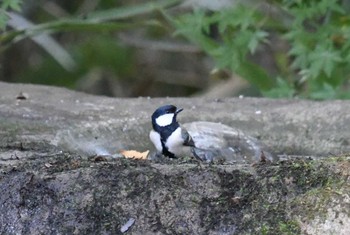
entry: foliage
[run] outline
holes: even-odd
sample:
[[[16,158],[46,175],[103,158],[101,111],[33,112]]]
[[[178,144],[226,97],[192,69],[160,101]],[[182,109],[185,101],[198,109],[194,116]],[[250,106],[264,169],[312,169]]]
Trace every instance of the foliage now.
[[[6,12],[10,10],[19,11],[20,11],[22,2],[22,0],[2,0],[0,3],[0,30],[4,30],[6,26],[8,20],[8,16]]]
[[[157,23],[151,20],[132,22],[123,20],[137,17],[143,14],[151,13],[156,10],[168,7],[179,1],[177,0],[170,0],[166,1],[150,2],[129,7],[117,7],[105,10],[94,12],[83,16],[62,18],[45,23],[39,24],[34,27],[28,28],[24,30],[14,30],[0,35],[0,43],[12,43],[27,37],[31,37],[40,34],[49,32],[80,31],[100,31],[102,32],[115,30],[128,29],[138,26],[142,26],[155,23]]]
[[[232,5],[219,10],[209,10],[205,7],[199,7],[187,12],[167,11],[170,7],[179,4],[182,0],[161,0],[121,6],[113,1],[101,1],[96,11],[86,14],[78,14],[42,23],[23,29],[15,29],[4,31],[0,36],[0,46],[1,50],[25,38],[53,32],[70,32],[99,33],[104,37],[100,40],[96,38],[96,42],[107,40],[111,32],[135,28],[143,26],[161,26],[168,33],[175,30],[175,35],[180,36],[192,42],[214,59],[217,68],[228,70],[241,76],[260,90],[262,95],[270,97],[298,97],[316,99],[327,99],[350,98],[349,88],[350,68],[350,5],[347,0],[268,0],[232,1]],[[87,71],[87,67],[100,66],[105,58],[109,67],[117,66],[110,62],[118,59],[111,55],[112,51],[102,47],[100,52],[102,60],[96,59],[92,56],[85,60],[80,56],[93,51],[87,47],[77,43],[71,47],[87,51],[76,52],[77,58],[81,63],[75,73],[67,73],[66,79],[72,79],[72,76],[82,75]],[[9,11],[20,11],[22,0],[2,0],[0,4],[0,29],[5,29]],[[255,58],[261,57],[272,62],[274,69],[268,68]],[[125,68],[131,68],[131,64],[125,64],[118,67],[118,73]],[[162,12],[165,18],[159,18],[154,12]],[[52,67],[54,61],[49,60],[48,64]],[[123,50],[118,43],[116,50]],[[114,48],[114,44],[107,44]],[[101,36],[96,34],[91,37]]]
[[[122,77],[127,77],[131,74],[133,69],[130,62],[132,56],[132,52],[119,44],[118,41],[114,40],[108,35],[101,35],[97,36],[87,35],[88,39],[80,42],[79,44],[75,44],[71,49],[74,59],[77,63],[77,66],[74,71],[66,71],[62,66],[57,66],[57,62],[50,57],[44,60],[41,67],[34,70],[25,71],[18,76],[17,81],[25,83],[29,81],[32,83],[38,84],[42,83],[43,78],[45,78],[45,84],[49,85],[62,86],[68,87],[74,89],[77,81],[88,74],[95,68],[102,68]]]
[[[47,12],[43,13],[40,8],[35,11],[36,17],[41,19],[42,23],[33,24],[28,19],[26,27],[19,25],[18,29],[14,27],[8,28],[4,32],[0,34],[0,50],[5,58],[5,65],[0,67],[4,79],[10,81],[18,82],[46,84],[77,88],[77,84],[84,80],[96,71],[106,71],[109,77],[115,80],[115,84],[123,83],[132,84],[135,80],[135,73],[133,52],[129,47],[117,40],[113,33],[123,30],[133,29],[157,25],[158,23],[152,16],[161,9],[171,7],[180,0],[161,0],[159,1],[153,1],[137,4],[132,3],[123,5],[114,1],[101,1],[94,11],[89,11],[82,13],[78,11],[80,4],[67,3],[70,6],[56,5],[56,6],[65,10],[69,10],[72,14],[64,17],[58,17],[55,19],[48,20]],[[36,49],[32,49],[27,59],[31,64],[22,65],[21,53],[15,52],[18,42],[28,43],[28,40],[22,42],[27,38],[31,38],[42,48],[47,51],[51,49],[57,54],[58,50],[53,50],[51,46],[44,47],[43,43],[34,40],[39,36],[47,35],[52,34],[47,36],[55,40],[62,46],[59,50],[66,50],[73,59],[74,64],[74,68],[70,70],[59,64],[58,60]],[[16,67],[15,72],[10,72],[13,78],[9,79],[6,73],[6,66],[11,68]],[[95,76],[98,79],[106,77],[102,73]],[[11,11],[5,14],[12,16]],[[121,78],[127,78],[120,82]],[[6,59],[7,56],[12,59]],[[23,17],[27,16],[23,13]],[[58,2],[56,4],[62,4]]]
[[[218,68],[224,68],[240,75],[259,88],[264,95],[272,97],[286,97],[297,96],[318,99],[343,98],[350,98],[347,91],[349,81],[350,63],[350,13],[349,8],[343,7],[342,2],[337,0],[311,0],[307,1],[295,0],[283,0],[281,1],[250,1],[250,3],[235,4],[231,7],[209,13],[204,9],[196,9],[192,12],[171,19],[177,30],[177,34],[182,35],[196,44],[213,57]],[[277,51],[274,58],[279,73],[272,75],[265,69],[251,60],[253,54],[257,52],[260,45],[273,48],[279,41],[287,45],[285,51]],[[213,36],[211,30],[215,26],[219,35]]]

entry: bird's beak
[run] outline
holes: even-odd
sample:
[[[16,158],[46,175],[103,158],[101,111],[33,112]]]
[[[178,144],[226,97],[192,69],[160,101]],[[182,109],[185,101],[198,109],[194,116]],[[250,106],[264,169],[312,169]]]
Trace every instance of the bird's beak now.
[[[183,111],[183,108],[179,108],[181,109],[177,109],[175,113],[176,114],[181,113],[179,112]]]

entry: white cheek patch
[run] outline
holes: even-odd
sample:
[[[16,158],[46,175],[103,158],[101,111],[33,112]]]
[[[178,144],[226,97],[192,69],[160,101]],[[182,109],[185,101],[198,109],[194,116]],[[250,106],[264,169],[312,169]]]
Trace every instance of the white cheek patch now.
[[[157,125],[158,125],[162,127],[170,125],[172,123],[174,116],[174,114],[172,113],[168,114],[166,114],[162,115],[157,118],[156,117],[156,121]]]

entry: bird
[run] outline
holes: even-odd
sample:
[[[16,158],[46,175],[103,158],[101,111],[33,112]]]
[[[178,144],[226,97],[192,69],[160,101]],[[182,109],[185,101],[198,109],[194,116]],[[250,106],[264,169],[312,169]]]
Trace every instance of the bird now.
[[[266,147],[255,138],[244,134],[241,130],[219,123],[204,121],[197,121],[180,125],[177,120],[177,115],[184,110],[173,105],[165,105],[156,109],[151,117],[153,130],[150,131],[149,138],[154,145],[158,153],[171,158],[176,158],[190,155],[200,162],[233,164],[248,163],[254,163],[262,159],[270,161],[276,160],[274,155],[266,151]]]
[[[153,130],[150,131],[149,137],[151,141],[154,145],[158,153],[160,153],[170,158],[176,158],[180,156],[184,151],[184,147],[195,147],[195,144],[192,138],[185,128],[181,127],[177,120],[177,115],[184,110],[182,108],[178,108],[174,105],[165,105],[160,107],[155,110],[151,117]]]

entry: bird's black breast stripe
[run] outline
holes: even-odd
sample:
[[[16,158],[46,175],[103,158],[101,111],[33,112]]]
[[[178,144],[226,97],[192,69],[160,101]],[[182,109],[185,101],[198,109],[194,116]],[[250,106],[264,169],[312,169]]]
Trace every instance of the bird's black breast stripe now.
[[[165,145],[164,141],[161,141],[162,147],[162,154],[171,158],[176,158],[175,154],[171,153]]]
[[[175,158],[175,155],[169,151],[167,147],[165,145],[166,141],[171,134],[180,126],[178,125],[180,124],[176,123],[175,124],[159,128],[156,128],[159,130],[155,130],[160,134],[162,147],[162,153],[167,156],[171,158]]]
[[[168,138],[179,126],[179,125],[177,122],[176,124],[167,126],[165,127],[160,128],[158,131],[158,133],[160,133],[161,138],[162,142],[164,142],[165,143]]]

